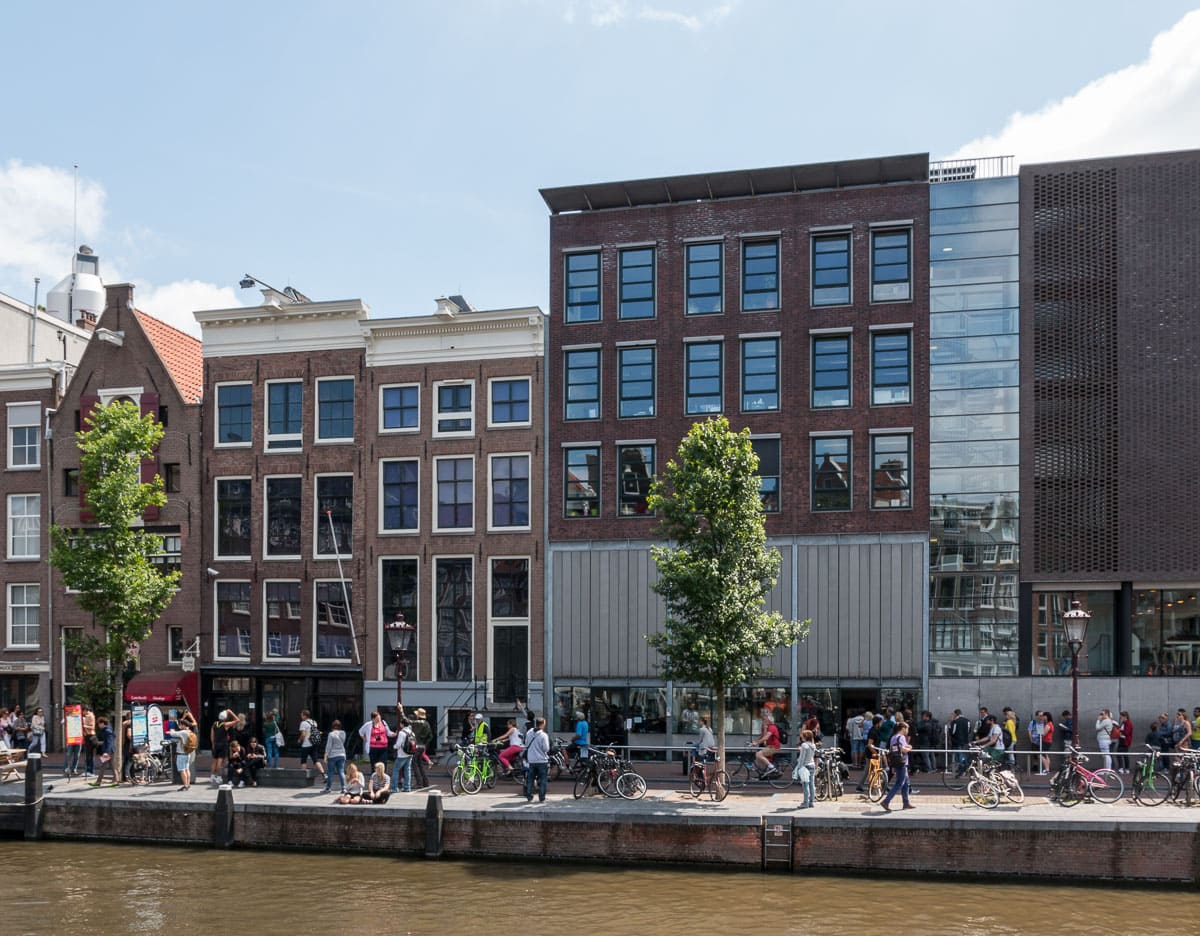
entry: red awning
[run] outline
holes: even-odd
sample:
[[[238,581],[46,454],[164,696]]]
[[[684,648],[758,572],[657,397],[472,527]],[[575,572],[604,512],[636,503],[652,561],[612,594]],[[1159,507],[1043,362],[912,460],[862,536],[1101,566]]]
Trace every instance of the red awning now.
[[[175,703],[185,705],[195,711],[199,710],[198,672],[184,673],[176,671],[153,673],[139,673],[126,685],[124,696],[126,702],[167,703]]]

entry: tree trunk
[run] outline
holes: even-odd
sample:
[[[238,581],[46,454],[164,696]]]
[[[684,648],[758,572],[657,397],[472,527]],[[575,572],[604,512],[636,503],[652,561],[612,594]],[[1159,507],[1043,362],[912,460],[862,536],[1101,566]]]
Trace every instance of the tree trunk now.
[[[119,784],[124,781],[123,770],[123,749],[124,743],[123,712],[124,670],[122,665],[116,670],[115,684],[116,688],[115,692],[114,741],[114,759],[113,764],[116,780]]]
[[[715,697],[715,712],[717,747],[717,770],[725,770],[725,719],[726,703],[724,686],[719,687],[712,687]]]

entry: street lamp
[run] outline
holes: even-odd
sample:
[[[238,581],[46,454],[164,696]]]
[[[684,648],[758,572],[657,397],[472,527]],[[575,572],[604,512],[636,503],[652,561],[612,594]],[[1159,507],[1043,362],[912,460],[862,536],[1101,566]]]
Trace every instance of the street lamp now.
[[[403,658],[410,646],[416,627],[406,621],[403,612],[397,611],[394,619],[386,624],[384,628],[390,648],[394,656],[396,673],[397,707],[398,712],[403,713],[402,694],[402,670]]]
[[[1072,678],[1072,742],[1077,748],[1079,744],[1078,681],[1078,654],[1085,641],[1088,624],[1092,615],[1088,612],[1082,609],[1080,601],[1074,599],[1069,610],[1062,615],[1062,622],[1067,641],[1070,647],[1072,656],[1071,674]]]

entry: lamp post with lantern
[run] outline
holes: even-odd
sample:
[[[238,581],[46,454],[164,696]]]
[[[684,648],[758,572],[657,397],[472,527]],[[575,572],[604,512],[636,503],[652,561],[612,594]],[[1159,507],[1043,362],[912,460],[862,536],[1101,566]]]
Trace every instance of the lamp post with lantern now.
[[[1063,628],[1072,654],[1071,674],[1072,678],[1072,744],[1078,748],[1079,742],[1078,681],[1078,654],[1086,639],[1087,628],[1092,614],[1082,609],[1080,600],[1072,600],[1070,609],[1062,615]]]
[[[397,711],[403,713],[402,692],[403,668],[403,659],[409,648],[414,634],[416,630],[416,626],[407,622],[403,612],[397,611],[393,620],[387,623],[384,628],[395,662],[397,699]]]

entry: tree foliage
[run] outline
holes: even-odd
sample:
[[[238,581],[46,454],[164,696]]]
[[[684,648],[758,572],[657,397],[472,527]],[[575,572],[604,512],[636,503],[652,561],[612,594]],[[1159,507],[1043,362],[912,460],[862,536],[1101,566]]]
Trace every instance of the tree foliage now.
[[[85,704],[96,711],[106,712],[114,699],[117,673],[108,665],[107,644],[93,635],[72,632],[64,633],[63,641],[70,667],[67,677],[72,684],[72,689],[75,700]]]

